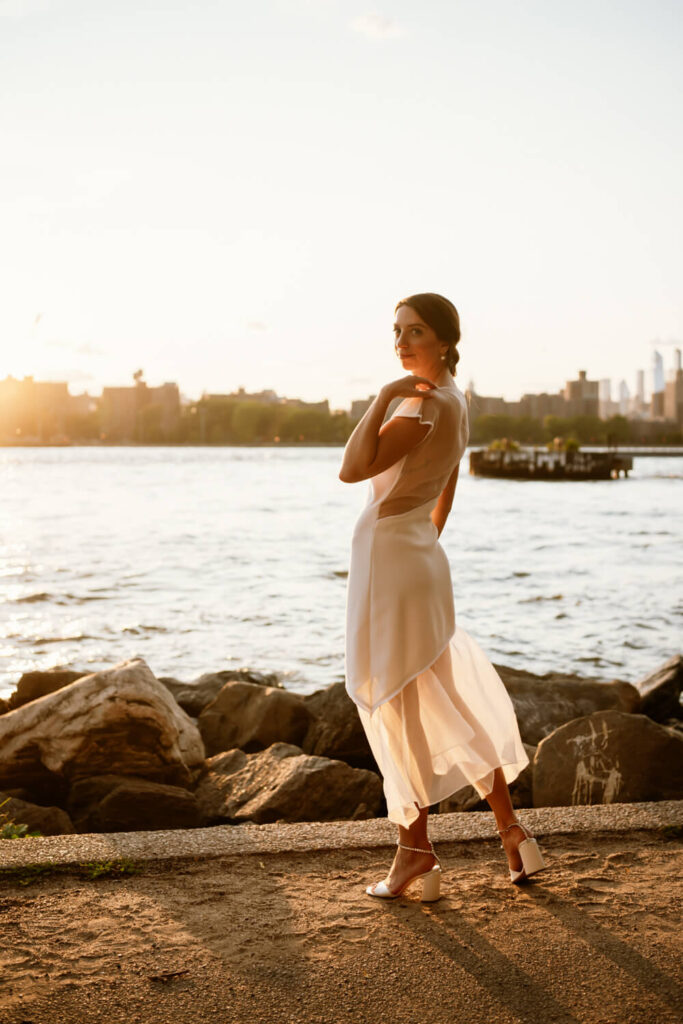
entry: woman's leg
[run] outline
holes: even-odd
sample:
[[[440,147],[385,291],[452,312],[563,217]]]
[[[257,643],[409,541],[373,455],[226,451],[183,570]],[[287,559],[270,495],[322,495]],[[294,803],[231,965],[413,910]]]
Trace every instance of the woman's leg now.
[[[486,798],[495,816],[497,827],[500,831],[517,820],[511,801],[508,787],[502,769],[498,767],[494,773],[494,783],[493,788]],[[520,829],[511,829],[502,836],[501,840],[508,858],[510,868],[515,871],[521,870],[522,862],[518,850],[519,843],[523,840],[524,836]]]
[[[418,808],[418,818],[407,828],[398,825],[399,839],[400,843],[410,847],[414,847],[428,852],[420,853],[398,847],[390,871],[384,880],[391,891],[398,891],[407,880],[429,870],[436,862],[434,856],[429,850],[429,843],[427,827],[429,808]]]

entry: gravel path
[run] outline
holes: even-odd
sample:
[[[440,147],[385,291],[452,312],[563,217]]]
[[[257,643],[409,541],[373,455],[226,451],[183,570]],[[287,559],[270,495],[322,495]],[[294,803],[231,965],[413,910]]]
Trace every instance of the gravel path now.
[[[683,886],[683,845],[678,830],[623,829],[619,831],[547,832],[541,841],[550,868],[522,887],[509,885],[502,851],[494,840],[441,841],[438,848],[445,869],[442,900],[427,906],[408,896],[388,903],[364,895],[364,885],[383,876],[393,853],[387,845],[265,852],[141,862],[133,873],[88,879],[94,868],[28,870],[0,881],[0,1024],[120,1024],[360,1024],[551,1024],[678,1024],[683,1017],[680,927]]]

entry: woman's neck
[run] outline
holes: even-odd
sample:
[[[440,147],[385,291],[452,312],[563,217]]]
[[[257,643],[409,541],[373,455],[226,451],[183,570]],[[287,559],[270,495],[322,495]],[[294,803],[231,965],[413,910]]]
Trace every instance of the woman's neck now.
[[[425,373],[417,372],[417,375],[426,377],[439,387],[448,387],[452,385],[453,378],[447,366],[439,366],[434,370]]]

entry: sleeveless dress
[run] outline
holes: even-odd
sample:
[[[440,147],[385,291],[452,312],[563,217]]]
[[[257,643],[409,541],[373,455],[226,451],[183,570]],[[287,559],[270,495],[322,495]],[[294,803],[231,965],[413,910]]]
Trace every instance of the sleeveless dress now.
[[[408,398],[401,403],[392,416],[416,417],[429,426],[427,434],[404,458],[370,480],[370,495],[353,532],[346,609],[346,690],[354,701],[383,780],[389,820],[407,827],[418,817],[418,809],[437,803],[469,783],[484,797],[492,790],[494,769],[501,767],[508,783],[528,764],[510,697],[496,671],[475,640],[456,624],[449,564],[430,515],[443,489],[465,451],[469,433],[466,399],[447,371],[428,399]]]

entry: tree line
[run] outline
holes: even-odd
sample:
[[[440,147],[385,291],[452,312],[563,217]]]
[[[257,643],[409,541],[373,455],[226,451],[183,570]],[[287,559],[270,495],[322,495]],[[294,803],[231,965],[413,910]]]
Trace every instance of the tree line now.
[[[67,436],[73,441],[131,441],[144,444],[167,443],[192,444],[233,444],[312,443],[345,444],[356,423],[344,412],[333,412],[291,405],[213,397],[180,408],[180,415],[169,423],[162,406],[151,403],[140,410],[131,437],[104,436],[99,410],[83,416],[70,416],[66,425]],[[674,424],[629,420],[621,415],[605,420],[592,416],[559,417],[548,415],[541,419],[503,415],[485,415],[472,420],[470,444],[487,444],[496,439],[505,438],[524,444],[545,444],[555,438],[574,438],[582,444],[683,444],[682,432]]]

